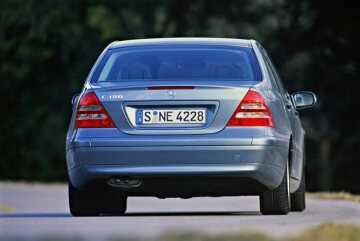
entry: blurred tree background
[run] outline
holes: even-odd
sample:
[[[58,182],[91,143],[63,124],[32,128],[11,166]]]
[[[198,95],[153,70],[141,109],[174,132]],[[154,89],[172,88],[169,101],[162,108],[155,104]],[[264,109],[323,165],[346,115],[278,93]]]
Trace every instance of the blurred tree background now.
[[[153,1],[139,0],[78,0],[1,0],[0,5],[0,81],[1,107],[0,130],[0,180],[28,180],[61,181],[66,180],[66,172],[64,142],[71,111],[70,101],[73,94],[80,92],[85,79],[95,60],[106,45],[115,40],[157,37],[185,37],[189,36],[252,38],[261,42],[270,53],[278,67],[289,92],[300,90],[312,90],[318,95],[318,107],[313,111],[301,114],[304,126],[307,132],[307,177],[309,190],[344,190],[360,193],[360,153],[359,100],[360,16],[358,12],[360,4],[355,1],[297,0],[157,0]]]

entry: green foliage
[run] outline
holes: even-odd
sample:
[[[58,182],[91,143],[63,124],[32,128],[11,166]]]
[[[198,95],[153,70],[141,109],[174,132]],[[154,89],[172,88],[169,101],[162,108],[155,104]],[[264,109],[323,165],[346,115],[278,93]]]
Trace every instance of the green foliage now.
[[[70,102],[71,96],[79,91],[92,65],[103,48],[112,41],[137,38],[202,36],[219,37],[252,38],[259,40],[269,51],[283,76],[285,84],[290,91],[303,89],[312,90],[318,94],[319,106],[314,113],[301,115],[309,138],[307,147],[309,175],[308,182],[309,189],[344,189],[360,193],[358,169],[360,156],[359,143],[360,129],[353,117],[358,105],[357,90],[359,75],[359,59],[360,21],[357,10],[358,4],[345,0],[340,3],[321,0],[316,1],[308,0],[301,1],[227,0],[220,1],[210,0],[138,0],[134,1],[120,0],[81,0],[77,1],[67,0],[41,1],[31,0],[2,0],[0,4],[0,92],[1,96],[0,141],[0,179],[53,180],[66,180],[64,141],[71,110]]]

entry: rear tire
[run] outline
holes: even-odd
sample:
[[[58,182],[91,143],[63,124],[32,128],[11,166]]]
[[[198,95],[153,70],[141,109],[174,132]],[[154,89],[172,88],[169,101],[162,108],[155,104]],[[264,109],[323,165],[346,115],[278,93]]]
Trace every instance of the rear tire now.
[[[73,216],[98,216],[102,213],[110,214],[123,215],[127,208],[127,197],[116,191],[117,190],[107,189],[102,191],[96,192],[86,190],[82,190],[76,189],[69,181],[69,203],[70,211]]]
[[[303,169],[301,181],[300,185],[298,189],[295,193],[291,194],[291,211],[298,211],[300,212],[305,210],[306,206],[305,192],[306,188],[305,181],[305,170]]]
[[[84,190],[84,191],[77,189],[72,185],[70,181],[69,182],[68,187],[69,201],[69,205],[71,214],[76,217],[77,216],[98,216],[100,213],[97,207],[96,201],[96,197],[91,193],[88,191]]]
[[[127,206],[127,196],[124,195],[120,193],[115,190],[106,190],[102,195],[101,201],[100,208],[101,213],[106,213],[111,214],[122,215],[126,212]]]
[[[264,192],[264,193],[260,195],[260,210],[262,214],[267,215],[282,215],[287,214],[290,210],[290,201],[289,180],[289,176],[288,165],[287,163],[283,179],[280,185],[276,188],[272,190],[268,190]]]

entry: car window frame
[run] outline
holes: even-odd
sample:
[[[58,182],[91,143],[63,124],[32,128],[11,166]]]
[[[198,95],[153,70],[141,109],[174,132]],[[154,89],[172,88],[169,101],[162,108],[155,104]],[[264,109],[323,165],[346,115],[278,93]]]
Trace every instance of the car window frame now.
[[[265,48],[260,45],[261,47],[261,49],[266,61],[269,66],[271,72],[274,77],[276,85],[277,85],[278,89],[282,95],[287,96],[287,92],[283,84],[280,76],[278,73]]]
[[[264,52],[264,48],[258,43],[257,43],[262,57],[264,61],[266,68],[272,81],[271,80],[271,85],[275,87],[279,93],[281,93],[280,89],[277,83],[276,78],[271,68],[269,62],[268,64],[268,60]]]

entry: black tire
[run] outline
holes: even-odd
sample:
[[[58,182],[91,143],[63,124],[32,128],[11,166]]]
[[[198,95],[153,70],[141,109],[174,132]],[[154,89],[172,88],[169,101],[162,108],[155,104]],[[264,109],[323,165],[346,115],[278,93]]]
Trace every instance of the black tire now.
[[[111,189],[103,192],[101,200],[100,209],[101,213],[106,213],[111,214],[122,215],[126,212],[127,206],[127,196],[124,195],[120,193],[116,190],[111,190]]]
[[[291,211],[298,211],[300,212],[305,210],[306,206],[305,192],[306,188],[305,181],[305,171],[303,168],[301,182],[299,187],[297,191],[295,193],[291,194]]]
[[[276,188],[272,190],[268,190],[264,192],[264,193],[260,195],[260,210],[262,214],[267,215],[282,215],[287,214],[290,210],[290,200],[289,181],[289,177],[288,166],[287,164],[285,171],[283,179],[280,185]]]
[[[71,214],[76,217],[77,216],[98,216],[100,213],[97,206],[98,206],[96,202],[96,198],[91,192],[84,190],[84,191],[76,189],[71,183],[70,180],[68,186],[69,201],[69,205]]]

